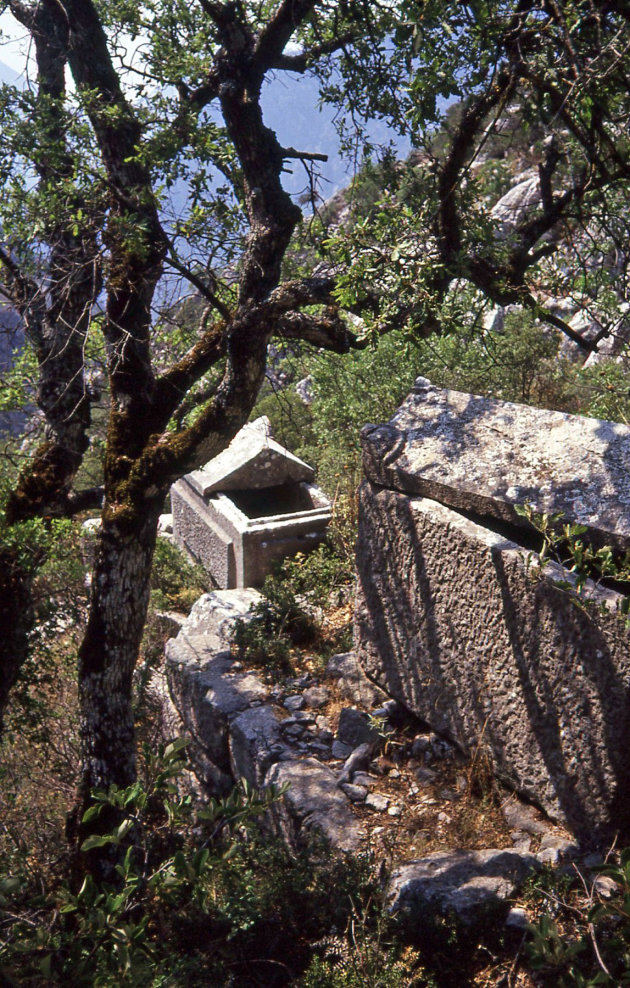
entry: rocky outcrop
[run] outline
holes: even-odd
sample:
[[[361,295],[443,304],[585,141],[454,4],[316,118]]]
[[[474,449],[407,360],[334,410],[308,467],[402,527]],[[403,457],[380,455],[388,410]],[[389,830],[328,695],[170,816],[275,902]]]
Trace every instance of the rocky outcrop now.
[[[277,829],[292,843],[314,828],[342,849],[357,848],[363,832],[360,822],[353,814],[350,801],[337,784],[336,774],[312,758],[317,753],[331,757],[332,736],[323,717],[318,728],[316,710],[324,696],[325,688],[306,683],[300,693],[292,692],[282,704],[279,696],[253,672],[244,670],[229,650],[229,639],[236,620],[246,619],[261,596],[256,590],[228,590],[206,594],[198,601],[176,637],[166,644],[166,668],[170,692],[186,731],[192,739],[191,760],[206,791],[222,795],[242,778],[256,788],[290,784],[290,790],[281,805],[273,808]]]
[[[416,724],[415,732],[403,708],[366,679],[353,652],[330,658],[324,683],[305,673],[275,684],[266,682],[255,670],[246,670],[230,653],[227,646],[235,619],[246,617],[260,595],[251,591],[218,591],[201,597],[168,646],[166,667],[172,695],[193,742],[190,752],[204,791],[223,792],[241,778],[258,788],[275,786],[284,796],[272,803],[265,825],[296,849],[312,833],[324,838],[334,849],[353,852],[382,848],[398,862],[388,874],[386,893],[391,909],[412,923],[425,922],[428,912],[454,911],[463,923],[486,916],[487,909],[507,911],[515,885],[543,860],[555,861],[577,850],[536,811],[513,800],[505,803],[505,826],[511,828],[513,847],[485,852],[442,851],[409,860],[411,847],[396,853],[396,836],[417,833],[421,847],[426,826],[440,832],[450,818],[467,799],[467,779],[459,773],[449,789],[439,779],[457,772],[457,751],[442,737]],[[332,730],[331,712],[343,697],[351,697],[352,706],[342,706]],[[396,724],[404,728],[395,740]],[[530,847],[540,842],[539,855]]]

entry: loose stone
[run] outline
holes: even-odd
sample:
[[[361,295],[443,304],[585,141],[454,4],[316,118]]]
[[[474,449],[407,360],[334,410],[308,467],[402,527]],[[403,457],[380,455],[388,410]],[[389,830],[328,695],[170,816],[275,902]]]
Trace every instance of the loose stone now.
[[[330,695],[329,690],[324,686],[312,686],[304,691],[303,697],[307,707],[314,709],[318,709],[322,707],[328,702]]]
[[[368,794],[367,788],[362,786],[356,785],[349,783],[341,783],[340,788],[352,802],[361,802],[365,801]]]
[[[304,698],[300,693],[295,695],[289,696],[285,699],[284,704],[285,708],[291,711],[298,711],[302,709],[305,704]]]
[[[335,740],[332,745],[332,754],[333,758],[341,759],[345,759],[352,753],[352,747],[348,744],[343,743],[339,740]]]
[[[381,794],[375,793],[369,793],[364,804],[370,809],[380,812],[386,811],[389,805],[389,799]]]

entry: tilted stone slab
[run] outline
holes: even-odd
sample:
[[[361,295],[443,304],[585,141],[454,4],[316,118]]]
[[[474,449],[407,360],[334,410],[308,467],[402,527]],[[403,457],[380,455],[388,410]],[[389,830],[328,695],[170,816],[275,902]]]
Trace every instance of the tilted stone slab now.
[[[358,579],[354,645],[368,675],[437,731],[445,733],[471,755],[479,746],[490,753],[496,772],[513,787],[586,839],[630,825],[630,642],[626,623],[614,610],[620,599],[613,591],[592,590],[592,603],[586,606],[574,592],[559,588],[557,581],[572,579],[570,573],[551,563],[538,573],[525,550],[441,504],[364,484],[361,491],[357,561]]]
[[[515,506],[529,502],[535,511],[549,514],[563,511],[566,521],[586,524],[599,544],[608,543],[623,551],[630,548],[630,428],[620,424],[529,407],[436,388],[422,377],[388,424],[365,427],[362,432],[364,475],[374,483],[408,493],[425,496],[458,509],[524,526],[528,524],[516,513]]]

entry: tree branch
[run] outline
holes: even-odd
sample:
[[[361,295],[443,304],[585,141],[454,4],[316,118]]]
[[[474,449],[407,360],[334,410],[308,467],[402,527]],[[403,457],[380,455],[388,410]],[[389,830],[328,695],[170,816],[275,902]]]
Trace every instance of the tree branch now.
[[[316,347],[344,355],[353,349],[364,349],[367,345],[367,341],[359,338],[349,330],[347,325],[337,312],[330,312],[321,316],[314,316],[310,314],[299,312],[289,312],[278,320],[274,334],[285,339],[299,339]]]
[[[196,288],[200,294],[212,305],[226,322],[229,322],[231,315],[229,308],[213,293],[203,280],[177,259],[171,247],[171,252],[166,259],[166,263],[172,267],[177,271]]]
[[[292,147],[283,148],[283,158],[288,159],[297,159],[305,161],[316,161],[327,162],[329,158],[328,154],[313,152],[304,152],[296,150]]]
[[[183,399],[186,393],[226,352],[226,324],[222,322],[212,326],[184,357],[158,378],[156,385],[154,404],[160,415],[160,422],[155,424],[163,430],[174,412]]]
[[[302,74],[320,58],[344,49],[350,43],[355,40],[357,36],[355,32],[348,31],[338,37],[329,40],[297,54],[289,55],[282,53],[268,65],[270,69],[290,71]]]
[[[33,281],[25,276],[17,263],[5,249],[0,244],[0,263],[6,267],[19,290],[21,298],[14,300],[17,308],[21,311],[23,305],[26,305],[26,299],[35,297],[38,292],[38,287]]]
[[[294,32],[315,6],[315,0],[282,0],[278,8],[265,27],[261,32],[255,47],[254,58],[260,70],[265,71],[273,67],[281,55]]]
[[[286,282],[280,285],[270,293],[268,300],[269,309],[271,314],[276,317],[291,310],[296,310],[308,305],[324,304],[329,305],[335,302],[332,293],[335,286],[334,278],[327,276],[323,277],[314,277]]]

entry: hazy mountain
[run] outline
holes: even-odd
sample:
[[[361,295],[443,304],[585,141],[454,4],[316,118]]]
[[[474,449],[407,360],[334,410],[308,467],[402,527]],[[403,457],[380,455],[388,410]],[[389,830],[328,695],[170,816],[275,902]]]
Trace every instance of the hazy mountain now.
[[[11,84],[15,83],[18,78],[17,73],[2,61],[0,61],[0,83]]]
[[[265,121],[276,133],[281,143],[301,151],[324,153],[329,156],[329,162],[317,164],[322,177],[320,193],[326,199],[337,190],[347,185],[353,173],[355,163],[339,155],[339,141],[334,122],[335,111],[330,106],[318,107],[318,83],[314,77],[283,73],[279,73],[268,81],[263,90],[262,102]],[[383,121],[373,121],[368,128],[369,139],[375,144],[386,144],[393,140],[400,156],[404,157],[409,152],[409,144],[401,139],[390,130]],[[287,191],[295,194],[308,189],[307,175],[302,162],[295,160],[286,163],[292,174],[285,174],[284,184]],[[359,147],[357,165],[361,164],[362,152]]]

